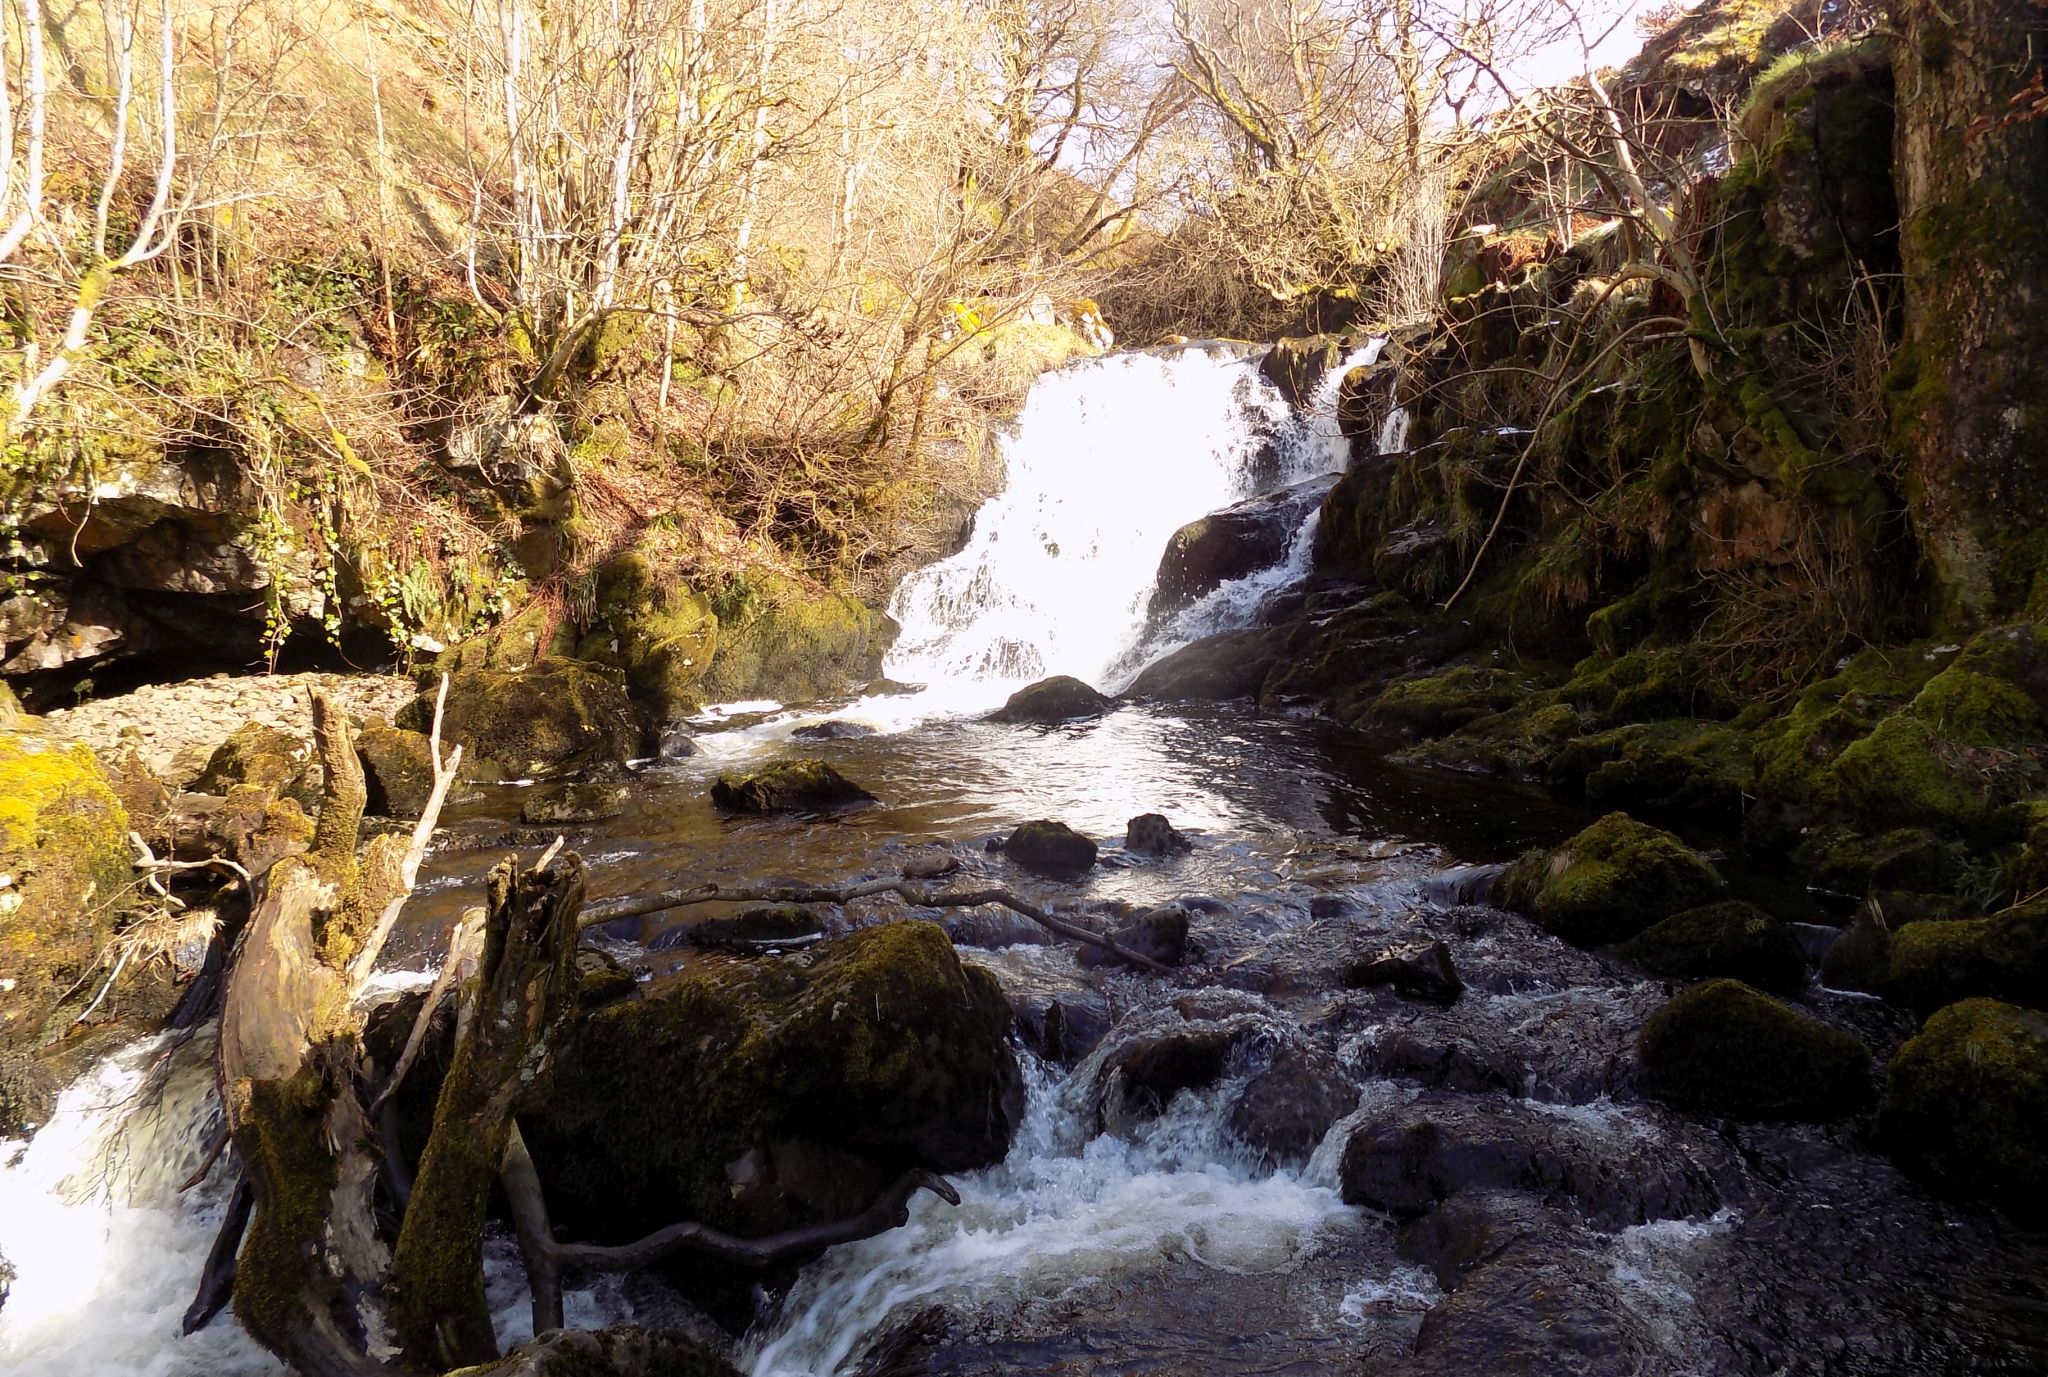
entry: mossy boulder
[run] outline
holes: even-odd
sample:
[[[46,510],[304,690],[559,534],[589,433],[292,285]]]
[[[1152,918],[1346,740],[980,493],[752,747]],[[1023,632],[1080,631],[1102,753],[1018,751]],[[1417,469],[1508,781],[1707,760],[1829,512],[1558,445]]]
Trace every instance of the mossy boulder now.
[[[1725,887],[1715,868],[1673,835],[1618,813],[1610,813],[1551,852],[1525,854],[1502,878],[1502,894],[1508,906],[1528,914],[1547,930],[1577,945],[1596,946],[1628,940],[1670,911],[1692,908],[1717,898]]]
[[[1430,675],[1402,680],[1388,686],[1366,711],[1361,725],[1397,730],[1414,736],[1431,737],[1460,729],[1480,719],[1507,710],[1534,690],[1526,677],[1498,668],[1461,665]]]
[[[1989,999],[1965,999],[1938,1012],[1893,1056],[1879,1105],[1879,1131],[1888,1148],[1906,1164],[1956,1194],[1992,1200],[2030,1221],[2048,1221],[2048,1032],[2048,1015]]]
[[[2036,1007],[2048,1005],[2048,899],[2038,899],[1988,917],[1908,923],[1891,935],[1886,994],[1924,1015],[1956,1000],[1984,995]]]
[[[1614,954],[1656,976],[1678,979],[1695,979],[1720,976],[1731,977],[1763,990],[1797,992],[1806,983],[1806,967],[1798,940],[1787,926],[1754,904],[1738,900],[1724,900],[1662,919],[1614,949]]]
[[[1736,819],[1743,799],[1753,786],[1755,765],[1747,734],[1725,724],[1683,720],[1632,724],[1585,736],[1565,746],[1550,762],[1548,772],[1553,780],[1577,780],[1589,802],[1604,806],[1639,806],[1710,811]]]
[[[1961,881],[1969,857],[1962,843],[1923,827],[1897,828],[1872,837],[1848,831],[1811,849],[1817,861],[1816,877],[1823,887],[1842,893],[1865,895],[1877,891],[1912,889],[1945,889]]]
[[[1828,948],[1820,963],[1819,980],[1824,988],[1874,994],[1880,994],[1887,988],[1890,971],[1891,932],[1880,911],[1866,906],[1846,927]]]
[[[752,774],[721,774],[711,787],[711,799],[716,806],[730,813],[757,814],[832,809],[876,801],[875,796],[820,759],[808,759],[779,762]]]
[[[756,569],[709,596],[718,618],[717,652],[698,689],[705,701],[768,699],[786,703],[810,701],[874,679],[897,630],[893,622],[851,594],[806,583],[788,576]]]
[[[545,826],[585,824],[618,817],[624,812],[628,791],[624,785],[609,779],[581,780],[533,794],[522,802],[521,821],[530,825]]]
[[[590,628],[577,644],[577,656],[616,667],[624,673],[629,692],[658,721],[667,722],[695,712],[703,702],[698,686],[713,663],[719,640],[719,621],[710,600],[676,577],[664,576],[648,553],[634,550],[611,559],[597,571],[594,613]]]
[[[1086,873],[1095,865],[1098,849],[1096,843],[1061,822],[1041,819],[1023,823],[1001,844],[1003,853],[1023,868],[1054,878],[1073,879]]]
[[[91,966],[111,932],[133,879],[127,815],[90,749],[25,732],[0,732],[0,899],[0,1026],[0,1048],[33,1040],[41,1031],[58,1001]]]
[[[423,681],[435,680],[440,674],[474,670],[515,672],[527,669],[551,655],[563,655],[570,649],[569,636],[556,610],[544,601],[535,601],[496,625],[462,641],[443,652],[422,676]]]
[[[1070,676],[1055,676],[1030,685],[1012,694],[1002,707],[990,714],[988,720],[999,723],[1021,723],[1051,725],[1101,716],[1115,707],[1114,701],[1084,682]]]
[[[431,796],[435,777],[430,739],[423,733],[395,728],[381,718],[370,718],[355,734],[355,746],[364,771],[370,813],[398,819],[419,819]]]
[[[586,1017],[562,1052],[539,1112],[521,1117],[559,1222],[574,1236],[616,1240],[638,1237],[660,1221],[695,1219],[747,1236],[852,1215],[907,1167],[962,1171],[1001,1160],[1022,1114],[1022,1079],[1008,1036],[1010,1012],[999,985],[986,971],[961,963],[941,928],[925,921],[901,921],[869,928],[791,956],[739,958],[708,954],[657,994],[612,1005]]]
[[[251,721],[233,732],[211,755],[206,766],[188,785],[195,792],[224,796],[237,786],[251,786],[274,796],[290,796],[306,807],[317,801],[320,787],[319,771],[313,755],[313,742],[283,729]]]
[[[1716,979],[1683,992],[1649,1017],[1635,1045],[1645,1091],[1657,1098],[1689,1108],[1749,1120],[1824,1121],[1856,1112],[1870,1100],[1870,1053],[1854,1036],[1811,1018],[1735,979]]]
[[[621,763],[636,754],[643,737],[618,671],[581,661],[551,656],[517,672],[488,669],[460,670],[449,676],[442,742],[464,746],[463,775],[470,779],[558,777],[602,764]],[[400,712],[398,726],[416,731],[431,724],[435,695],[431,688]]]

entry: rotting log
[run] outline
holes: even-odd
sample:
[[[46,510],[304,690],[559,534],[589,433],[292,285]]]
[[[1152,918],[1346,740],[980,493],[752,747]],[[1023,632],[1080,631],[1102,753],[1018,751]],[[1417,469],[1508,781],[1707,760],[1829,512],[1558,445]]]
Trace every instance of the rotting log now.
[[[543,870],[522,871],[509,860],[491,871],[478,974],[467,990],[453,1061],[441,1086],[431,1133],[406,1209],[393,1263],[399,1335],[412,1356],[446,1368],[491,1362],[499,1357],[484,1291],[480,1242],[492,1185],[497,1178],[516,1108],[544,1073],[555,1044],[574,1017],[576,981],[574,960],[585,874],[580,858],[570,853]]]

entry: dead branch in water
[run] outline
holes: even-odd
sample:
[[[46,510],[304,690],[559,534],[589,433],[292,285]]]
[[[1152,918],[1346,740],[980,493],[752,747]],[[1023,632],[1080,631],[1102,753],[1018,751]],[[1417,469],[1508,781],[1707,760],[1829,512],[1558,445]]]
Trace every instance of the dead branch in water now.
[[[668,891],[643,899],[632,899],[593,905],[581,918],[583,928],[703,903],[735,901],[798,904],[844,904],[863,898],[893,894],[914,908],[953,909],[998,904],[1068,939],[1102,949],[1135,966],[1165,973],[1171,968],[1110,938],[1056,916],[1001,887],[953,892],[918,886],[906,879],[879,879],[840,887],[764,886],[725,887],[714,884]]]

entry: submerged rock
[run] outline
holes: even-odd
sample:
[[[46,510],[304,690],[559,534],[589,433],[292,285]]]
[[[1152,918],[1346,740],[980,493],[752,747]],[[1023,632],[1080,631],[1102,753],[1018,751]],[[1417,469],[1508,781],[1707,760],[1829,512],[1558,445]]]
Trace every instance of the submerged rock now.
[[[1037,820],[1022,824],[1002,843],[1001,851],[1022,867],[1053,878],[1072,879],[1084,874],[1095,865],[1098,849],[1095,842],[1056,820]]]
[[[521,1116],[558,1221],[571,1236],[615,1240],[639,1237],[661,1221],[696,1219],[746,1236],[851,1216],[910,1166],[957,1172],[1001,1160],[1022,1112],[1022,1077],[1008,1040],[1010,1009],[992,975],[961,962],[936,924],[905,920],[868,928],[784,958],[706,958],[655,994],[610,1006],[583,1019],[559,1056],[547,1094],[534,1114]]]
[[[1141,854],[1164,855],[1183,853],[1193,849],[1193,842],[1179,831],[1161,814],[1149,813],[1128,820],[1124,846],[1125,851]]]
[[[1879,1130],[1889,1149],[1910,1166],[1956,1194],[1990,1200],[2014,1214],[2038,1222],[2048,1217],[2048,1015],[1981,997],[1967,1000],[1936,1012],[1918,1035],[1904,1044],[1890,1064],[1880,1103]]]
[[[460,669],[449,675],[442,740],[464,745],[463,775],[468,778],[556,778],[598,765],[621,763],[635,755],[642,735],[619,671],[567,658],[542,658],[524,670]],[[399,726],[418,730],[432,723],[435,693],[430,689],[400,714]]]
[[[1856,1112],[1871,1100],[1870,1052],[1856,1037],[1806,1016],[1740,982],[1720,978],[1682,993],[1650,1017],[1638,1038],[1637,1049],[1645,1089],[1654,1096],[1691,1108],[1754,1120],[1828,1120]]]
[[[1406,997],[1447,1005],[1455,1002],[1464,990],[1447,943],[1439,940],[1390,946],[1352,960],[1343,973],[1343,985],[1355,989],[1387,984]]]
[[[1795,993],[1806,984],[1806,966],[1798,939],[1789,928],[1752,903],[1730,899],[1690,910],[1660,921],[1614,949],[1614,954],[1654,975],[1685,980],[1723,975],[1772,992]]]
[[[731,813],[754,814],[831,809],[876,801],[874,796],[823,761],[815,758],[778,763],[749,775],[721,774],[713,784],[710,795],[715,805]]]
[[[1501,894],[1508,906],[1529,914],[1548,931],[1578,945],[1594,946],[1623,941],[1649,927],[1661,914],[1692,908],[1718,897],[1725,885],[1713,867],[1671,834],[1612,812],[1549,853],[1531,853],[1515,863],[1501,879]]]
[[[678,930],[689,944],[700,948],[729,950],[747,953],[791,949],[821,940],[824,935],[823,923],[814,911],[798,905],[780,905],[746,910],[734,917],[705,920]]]
[[[468,1370],[470,1377],[742,1377],[738,1370],[714,1349],[689,1334],[632,1326],[618,1326],[592,1330],[574,1328],[552,1330],[526,1342],[495,1363]]]
[[[1088,1099],[1086,1115],[1095,1131],[1127,1136],[1142,1122],[1158,1117],[1180,1092],[1207,1088],[1222,1078],[1238,1049],[1262,1029],[1259,1020],[1243,1015],[1173,1024],[1127,1036],[1100,1054],[1103,1058],[1084,1082]]]
[[[1114,701],[1080,680],[1067,676],[1055,676],[1030,685],[1012,694],[1003,706],[989,715],[990,722],[1051,725],[1101,716],[1115,707]]]

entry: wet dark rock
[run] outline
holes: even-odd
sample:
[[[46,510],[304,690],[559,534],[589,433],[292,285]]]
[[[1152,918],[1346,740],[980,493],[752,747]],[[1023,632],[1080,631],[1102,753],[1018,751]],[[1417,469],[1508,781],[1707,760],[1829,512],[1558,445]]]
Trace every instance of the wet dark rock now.
[[[1511,1050],[1485,1046],[1445,1033],[1396,1030],[1370,1040],[1361,1052],[1366,1068],[1382,1077],[1415,1081],[1428,1086],[1471,1093],[1498,1091],[1519,1096],[1530,1078],[1529,1067]]]
[[[430,741],[426,734],[394,728],[380,718],[371,718],[357,731],[354,743],[364,771],[369,811],[375,815],[407,820],[419,818],[430,799],[434,783],[433,757]]]
[[[1026,869],[1054,878],[1071,879],[1084,874],[1095,865],[1098,850],[1095,842],[1057,821],[1037,820],[1021,824],[999,847],[1010,859]]]
[[[989,715],[989,722],[1052,725],[1102,716],[1114,708],[1115,702],[1080,680],[1067,676],[1055,676],[1030,685],[1012,694],[1003,706]]]
[[[2038,1008],[2048,1004],[2048,898],[2039,898],[1988,917],[1907,923],[1892,933],[1885,993],[1924,1016],[1952,1002],[1980,995]]]
[[[1891,934],[1880,914],[1866,906],[1829,948],[1820,965],[1819,983],[1826,988],[1867,993],[1880,993],[1885,989],[1889,978]]]
[[[1187,960],[1189,952],[1190,916],[1186,907],[1170,903],[1126,919],[1111,929],[1109,936],[1125,949],[1168,966],[1179,966]],[[1121,957],[1102,948],[1083,945],[1076,956],[1083,968],[1126,964]]]
[[[544,1101],[521,1120],[559,1222],[571,1236],[622,1241],[645,1234],[650,1221],[697,1219],[747,1236],[856,1214],[908,1166],[955,1172],[1001,1160],[1023,1109],[1022,1077],[1008,1039],[1010,1008],[992,975],[961,962],[937,925],[908,920],[877,925],[812,947],[799,956],[737,960],[708,956],[651,995],[614,1004],[582,1019],[560,1052]]]
[[[1728,900],[1689,910],[1658,922],[1614,949],[1614,954],[1652,974],[1677,980],[1727,976],[1764,990],[1792,994],[1804,987],[1808,970],[1797,938],[1786,926],[1756,905],[1738,900]]]
[[[1077,989],[1052,993],[1036,992],[1012,996],[1011,1003],[1019,1032],[1026,1044],[1040,1056],[1059,1065],[1073,1065],[1094,1050],[1108,1033],[1113,1021],[1108,1001],[1094,991]]]
[[[862,696],[908,696],[922,691],[925,686],[905,683],[883,677],[871,680],[862,689]]]
[[[794,729],[791,733],[792,740],[811,741],[824,741],[858,739],[875,735],[878,730],[870,725],[842,720],[832,720],[823,722],[803,725]]]
[[[1359,1127],[1345,1145],[1339,1174],[1344,1201],[1412,1218],[1460,1192],[1511,1189],[1527,1192],[1553,1206],[1573,1210],[1600,1228],[1612,1230],[1655,1219],[1712,1213],[1721,1203],[1706,1173],[1681,1154],[1642,1152],[1642,1140],[1625,1125],[1608,1123],[1599,1111],[1560,1109],[1500,1096],[1476,1097],[1429,1091]]]
[[[1578,945],[1597,946],[1628,940],[1665,914],[1699,906],[1719,897],[1725,885],[1713,867],[1671,834],[1612,812],[1549,853],[1533,853],[1516,862],[1500,880],[1501,896],[1506,905],[1533,917],[1544,929]]]
[[[1953,1194],[1991,1201],[2016,1216],[2038,1223],[2048,1218],[2048,1014],[1978,997],[1939,1010],[1891,1061],[1880,1102],[1880,1133],[1888,1148],[1907,1165]]]
[[[532,794],[522,804],[521,821],[530,825],[582,824],[618,817],[624,812],[627,793],[625,786],[604,780],[589,780],[570,784],[561,788]]]
[[[742,1377],[738,1370],[715,1348],[689,1333],[624,1325],[593,1330],[561,1329],[549,1331],[522,1344],[494,1364],[471,1370],[474,1377]]]
[[[1736,980],[1720,979],[1692,988],[1670,1001],[1646,1022],[1636,1045],[1646,1092],[1673,1103],[1738,1118],[1764,1120],[1826,1120],[1857,1112],[1871,1100],[1870,1053],[1858,1038],[1808,1017]]]
[[[1257,629],[1221,633],[1191,642],[1146,667],[1128,689],[1128,697],[1156,701],[1215,701],[1258,696],[1272,667],[1280,661],[1283,647],[1273,631]]]
[[[1356,1106],[1358,1093],[1334,1058],[1299,1046],[1288,1046],[1276,1053],[1270,1065],[1251,1079],[1230,1105],[1227,1122],[1230,1132],[1266,1165],[1297,1166],[1305,1163],[1333,1125]]]
[[[25,1137],[48,1120],[54,1108],[59,1087],[47,1068],[33,1054],[0,1051],[0,1140]]]
[[[1061,940],[1048,929],[1001,905],[983,905],[975,908],[952,911],[941,921],[950,938],[956,945],[985,949],[998,949],[1016,945],[1051,945]]]
[[[1155,578],[1148,611],[1150,618],[1161,618],[1186,607],[1223,584],[1273,566],[1283,561],[1298,529],[1334,483],[1334,476],[1311,480],[1231,506],[1183,526],[1170,537]]]
[[[1417,1239],[1423,1225],[1403,1230],[1403,1251],[1429,1256],[1443,1283],[1455,1288],[1424,1317],[1412,1354],[1382,1370],[1401,1377],[1629,1377],[1658,1370],[1656,1344],[1615,1289],[1612,1263],[1595,1242],[1574,1230],[1570,1222],[1511,1196],[1494,1195],[1449,1202],[1425,1223],[1434,1238]]]
[[[1141,854],[1166,855],[1182,853],[1193,849],[1193,842],[1179,831],[1161,814],[1149,813],[1128,820],[1124,846],[1125,851]]]
[[[699,750],[694,737],[683,727],[671,725],[660,730],[658,741],[658,752],[663,759],[684,759],[698,754]]]
[[[1422,883],[1422,893],[1428,900],[1451,907],[1485,904],[1489,902],[1508,866],[1503,864],[1457,866],[1427,877]]]
[[[1342,975],[1345,987],[1357,989],[1387,984],[1406,997],[1447,1005],[1455,1002],[1465,989],[1458,975],[1448,944],[1440,940],[1428,942],[1399,944],[1362,955],[1349,964]]]
[[[819,916],[810,909],[796,905],[777,905],[746,910],[735,916],[699,922],[678,930],[689,944],[700,948],[732,951],[745,954],[794,949],[823,939],[824,928]]]
[[[1101,1059],[1086,1079],[1089,1116],[1096,1130],[1124,1135],[1142,1122],[1158,1116],[1183,1091],[1206,1089],[1222,1078],[1240,1048],[1266,1028],[1257,1015],[1238,1015],[1166,1025],[1124,1036],[1096,1051]]]
[[[714,805],[730,813],[755,814],[833,809],[877,801],[871,793],[846,778],[825,761],[813,759],[781,762],[749,775],[721,774],[710,789]]]
[[[593,946],[585,945],[577,950],[575,957],[578,1008],[585,1011],[594,1010],[632,994],[638,988],[638,981],[634,973],[609,954]]]

